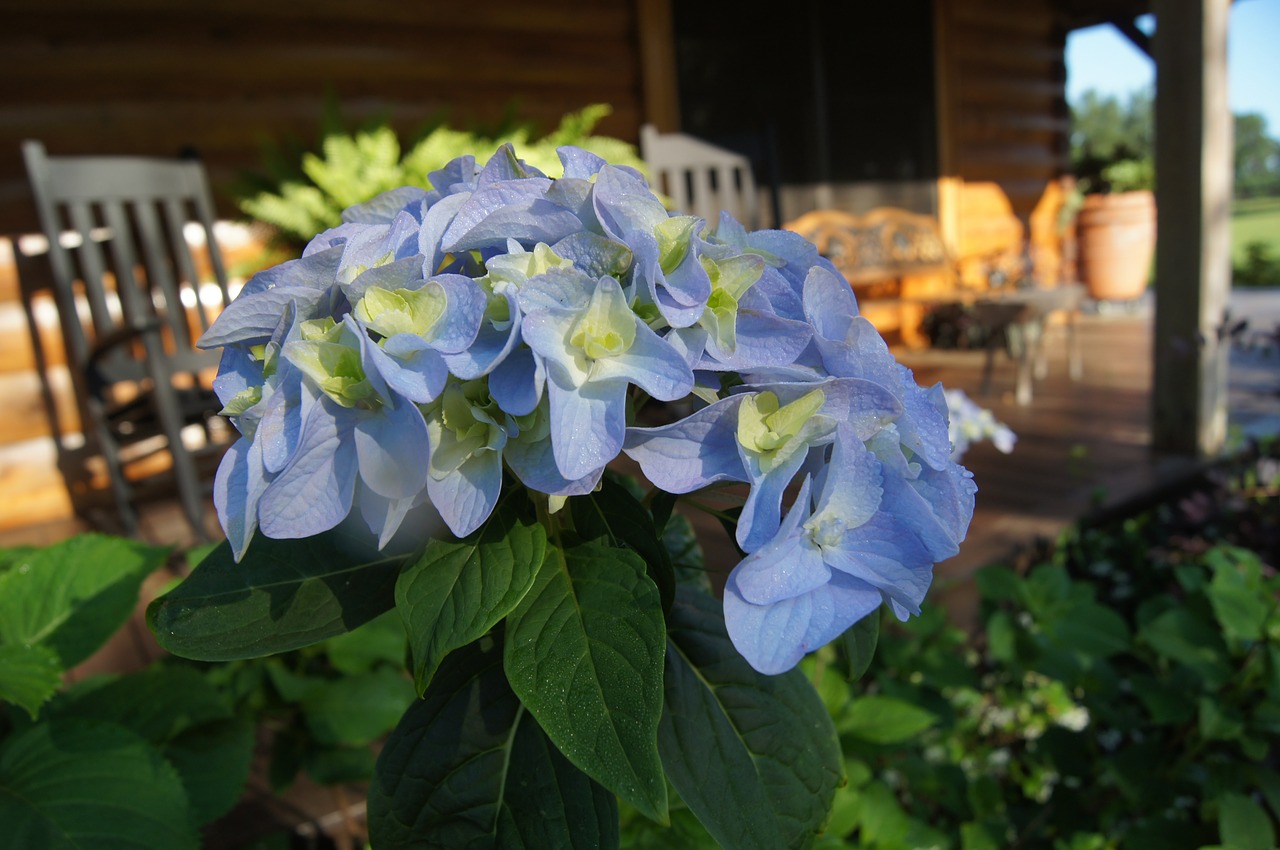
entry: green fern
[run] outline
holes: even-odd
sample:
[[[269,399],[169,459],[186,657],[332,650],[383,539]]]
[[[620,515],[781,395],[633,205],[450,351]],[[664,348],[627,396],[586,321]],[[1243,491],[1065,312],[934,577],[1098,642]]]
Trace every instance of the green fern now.
[[[644,169],[635,146],[616,138],[590,135],[593,128],[612,111],[607,104],[595,104],[563,117],[558,127],[541,139],[531,140],[529,127],[519,126],[491,137],[441,126],[436,128],[403,152],[395,131],[386,124],[352,134],[332,133],[325,137],[319,153],[307,152],[301,158],[302,179],[282,179],[271,189],[251,193],[240,199],[239,206],[249,216],[273,226],[287,239],[303,245],[319,232],[341,223],[342,209],[364,202],[389,189],[409,185],[430,188],[429,175],[460,155],[472,154],[481,165],[502,144],[511,143],[521,160],[554,178],[562,172],[555,148],[575,144],[613,163]]]

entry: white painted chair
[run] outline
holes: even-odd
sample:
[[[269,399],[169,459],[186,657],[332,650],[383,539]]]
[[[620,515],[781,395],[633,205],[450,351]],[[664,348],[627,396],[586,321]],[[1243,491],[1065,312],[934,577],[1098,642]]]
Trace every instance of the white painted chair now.
[[[195,350],[193,343],[230,299],[226,271],[213,234],[213,205],[202,165],[197,161],[133,157],[50,157],[38,141],[23,143],[24,158],[47,247],[48,271],[85,440],[78,457],[98,456],[97,467],[105,465],[121,526],[130,534],[137,532],[137,500],[176,489],[185,515],[198,539],[206,539],[204,498],[212,477],[206,472],[234,433],[216,414],[221,407],[208,385],[209,371],[217,365],[218,353]],[[30,276],[38,269],[30,256],[20,259]],[[58,432],[59,454],[73,450]],[[42,362],[60,357],[36,351]],[[59,458],[65,476],[69,471],[64,457]],[[23,280],[24,298],[33,285]]]
[[[750,160],[745,156],[682,133],[661,133],[652,125],[646,124],[641,127],[641,154],[650,170],[653,188],[670,199],[673,211],[703,217],[713,228],[718,221],[721,210],[727,210],[750,230],[759,227],[759,202]]]

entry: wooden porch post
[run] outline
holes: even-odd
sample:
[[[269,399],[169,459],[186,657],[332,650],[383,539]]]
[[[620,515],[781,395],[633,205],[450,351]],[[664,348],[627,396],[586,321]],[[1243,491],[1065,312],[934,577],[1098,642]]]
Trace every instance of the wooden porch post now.
[[[1232,187],[1232,119],[1228,104],[1225,49],[1230,0],[1153,0],[1157,24],[1153,44],[1156,61],[1156,156],[1158,221],[1152,430],[1154,450],[1186,455],[1211,456],[1221,450],[1226,436],[1227,340],[1218,339],[1225,317],[1231,274],[1229,234]]]

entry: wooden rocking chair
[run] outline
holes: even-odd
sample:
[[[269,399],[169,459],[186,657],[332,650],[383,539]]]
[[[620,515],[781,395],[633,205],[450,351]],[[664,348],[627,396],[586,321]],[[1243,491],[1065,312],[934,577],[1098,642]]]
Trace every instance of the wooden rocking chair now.
[[[74,499],[104,468],[121,527],[128,534],[137,533],[137,501],[176,490],[185,517],[199,540],[207,539],[205,501],[213,463],[235,433],[217,414],[220,406],[208,383],[219,354],[194,349],[193,342],[230,299],[226,271],[213,235],[213,208],[203,168],[197,161],[128,157],[49,157],[40,142],[27,141],[22,148],[47,248],[47,270],[84,436],[83,446],[66,439],[54,421],[60,465]],[[29,278],[38,271],[32,256],[18,256],[26,304],[35,286]],[[33,333],[38,365],[57,358],[41,351],[41,335]],[[203,237],[203,251],[192,251],[192,227]]]

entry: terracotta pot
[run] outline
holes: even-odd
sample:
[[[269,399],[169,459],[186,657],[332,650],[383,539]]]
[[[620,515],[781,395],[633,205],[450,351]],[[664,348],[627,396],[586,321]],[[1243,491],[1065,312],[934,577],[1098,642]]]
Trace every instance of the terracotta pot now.
[[[1140,296],[1146,287],[1155,248],[1156,212],[1154,194],[1149,191],[1087,195],[1077,219],[1079,275],[1091,297],[1098,300],[1131,300]]]

